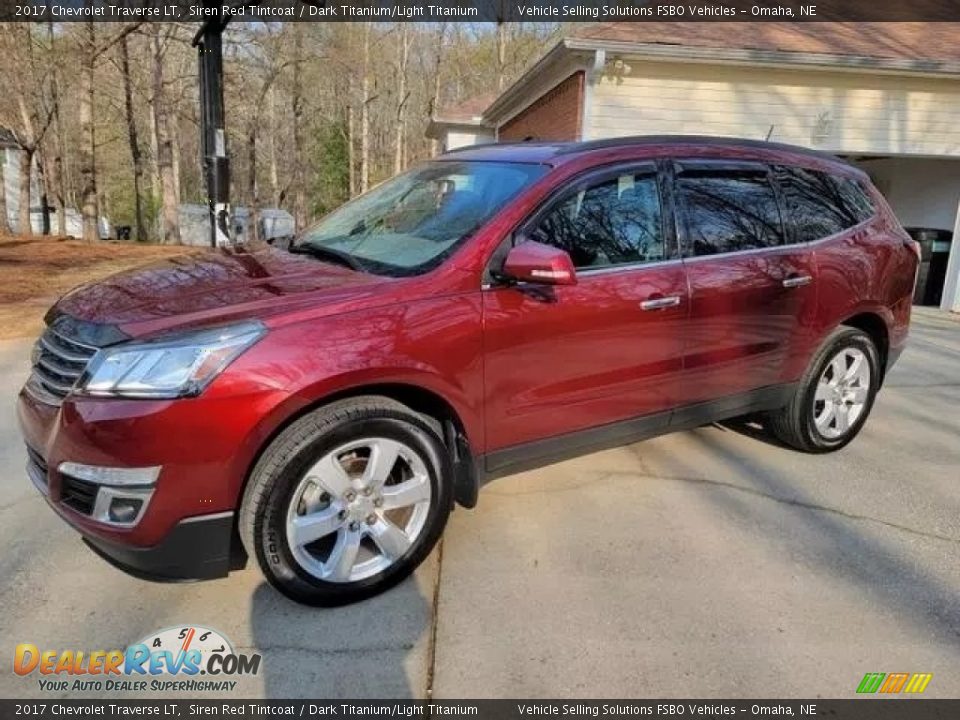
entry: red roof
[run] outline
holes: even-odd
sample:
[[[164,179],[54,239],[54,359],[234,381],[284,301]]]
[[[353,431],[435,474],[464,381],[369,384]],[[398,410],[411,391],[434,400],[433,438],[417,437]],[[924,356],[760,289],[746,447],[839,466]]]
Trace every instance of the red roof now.
[[[491,92],[469,98],[455,105],[440,109],[435,114],[435,118],[443,122],[452,123],[460,122],[471,123],[481,116],[486,109],[497,97],[497,93]]]
[[[960,61],[960,22],[863,22],[859,23],[821,22],[790,23],[764,22],[751,23],[743,22],[612,22],[595,24],[575,30],[567,37],[591,40],[716,48],[838,55],[901,60]]]

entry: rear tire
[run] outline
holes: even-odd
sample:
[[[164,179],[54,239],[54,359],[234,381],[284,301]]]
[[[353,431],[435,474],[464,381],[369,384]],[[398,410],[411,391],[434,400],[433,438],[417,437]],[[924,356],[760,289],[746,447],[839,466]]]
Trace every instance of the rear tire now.
[[[256,559],[268,581],[289,598],[308,605],[335,606],[358,601],[383,592],[408,576],[429,554],[442,533],[453,504],[452,471],[449,456],[436,432],[415,411],[389,398],[373,396],[338,401],[307,414],[289,426],[267,448],[253,470],[241,504],[238,525],[244,548]]]
[[[791,447],[808,453],[823,453],[835,451],[845,446],[860,432],[871,410],[879,386],[880,372],[878,351],[870,336],[856,328],[841,326],[832,332],[814,356],[789,403],[783,408],[768,414],[766,426],[774,436]]]

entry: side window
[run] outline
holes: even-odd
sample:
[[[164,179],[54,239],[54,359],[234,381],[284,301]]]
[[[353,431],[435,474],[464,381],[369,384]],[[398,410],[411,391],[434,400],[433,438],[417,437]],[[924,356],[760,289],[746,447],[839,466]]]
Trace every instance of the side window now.
[[[839,233],[871,217],[875,211],[871,199],[856,181],[846,178],[834,177],[822,172],[796,168],[778,168],[777,179],[782,191],[789,220],[793,226],[793,240],[799,242],[809,242]]]
[[[568,252],[577,268],[605,267],[621,264],[650,262],[664,259],[664,242],[662,230],[660,200],[656,177],[652,174],[624,173],[588,186],[562,199],[543,216],[529,235],[530,239],[558,247]]]
[[[677,187],[685,236],[685,251],[687,255],[700,256],[777,246],[785,242],[776,195],[765,173],[711,171],[684,171],[677,175]]]
[[[848,178],[838,178],[834,181],[839,184],[839,192],[851,215],[857,219],[858,223],[873,217],[875,209],[872,199],[859,182]]]

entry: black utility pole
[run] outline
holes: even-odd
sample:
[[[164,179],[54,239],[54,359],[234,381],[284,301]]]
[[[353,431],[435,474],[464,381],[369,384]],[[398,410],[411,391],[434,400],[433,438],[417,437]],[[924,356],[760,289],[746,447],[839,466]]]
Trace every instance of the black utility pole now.
[[[229,199],[230,177],[229,160],[227,156],[223,95],[222,34],[229,20],[218,18],[205,21],[194,39],[194,44],[198,49],[200,90],[202,151],[210,216],[210,241],[213,248],[231,244],[231,212]],[[221,4],[217,0],[204,0],[204,6],[215,8]]]

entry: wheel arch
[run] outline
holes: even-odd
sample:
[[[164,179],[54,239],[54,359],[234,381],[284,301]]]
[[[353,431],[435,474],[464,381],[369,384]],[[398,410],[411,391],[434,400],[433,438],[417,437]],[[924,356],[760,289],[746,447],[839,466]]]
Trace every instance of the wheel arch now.
[[[856,328],[866,333],[876,345],[879,356],[880,376],[880,384],[884,381],[889,353],[889,330],[886,320],[877,312],[868,311],[855,314],[842,321],[840,325]]]
[[[479,455],[475,447],[478,439],[471,436],[461,414],[450,400],[435,390],[413,382],[394,381],[364,383],[343,387],[320,395],[288,412],[259,442],[246,470],[237,497],[237,505],[241,502],[250,480],[251,473],[265,451],[284,430],[303,416],[333,402],[351,398],[375,396],[390,398],[408,407],[421,416],[438,433],[450,455],[451,463],[454,469],[454,494],[457,504],[469,508],[475,507],[479,490],[479,481],[475,463]]]

